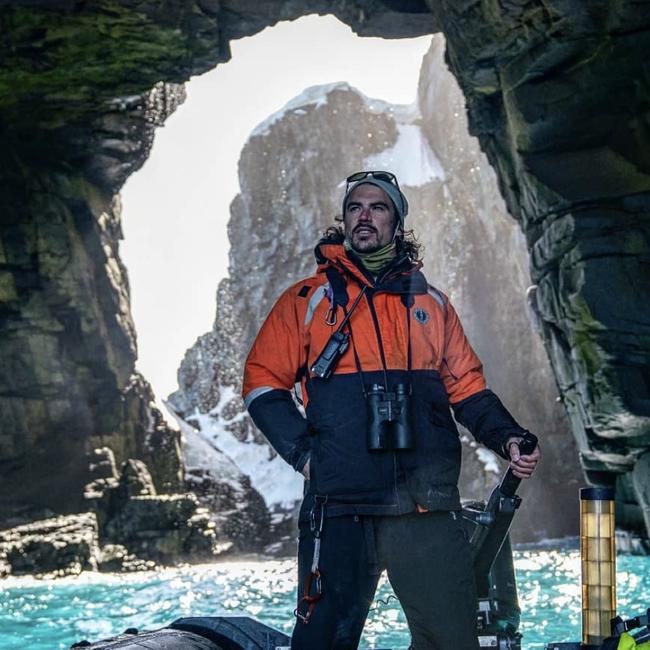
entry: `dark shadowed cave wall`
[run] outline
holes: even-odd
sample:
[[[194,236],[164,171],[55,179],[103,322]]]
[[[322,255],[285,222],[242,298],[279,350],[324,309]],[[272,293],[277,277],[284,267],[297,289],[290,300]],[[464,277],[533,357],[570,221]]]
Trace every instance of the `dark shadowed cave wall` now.
[[[178,462],[159,467],[158,458],[177,458],[174,438],[152,406],[147,384],[134,374],[135,340],[128,304],[128,283],[117,253],[120,208],[115,196],[125,179],[145,161],[154,130],[182,99],[181,82],[229,58],[229,40],[254,33],[275,22],[311,13],[333,13],[361,35],[404,37],[443,31],[447,40],[447,60],[465,95],[470,128],[494,167],[507,205],[525,232],[536,290],[530,295],[587,477],[599,483],[618,483],[623,500],[619,518],[629,526],[650,526],[650,346],[649,103],[650,3],[554,0],[511,3],[477,1],[238,2],[210,0],[156,4],[131,0],[31,2],[18,6],[0,1],[0,228],[0,518],[37,515],[39,508],[76,509],[86,477],[84,454],[101,441],[114,447],[119,460],[133,455],[151,462],[158,486],[170,490],[180,483]]]

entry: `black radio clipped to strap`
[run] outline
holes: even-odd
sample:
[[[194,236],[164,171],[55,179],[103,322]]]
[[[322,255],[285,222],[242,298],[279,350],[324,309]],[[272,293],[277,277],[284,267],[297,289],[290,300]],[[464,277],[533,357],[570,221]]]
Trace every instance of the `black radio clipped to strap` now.
[[[350,340],[350,332],[343,331],[356,307],[367,289],[367,285],[364,285],[359,293],[352,306],[345,316],[338,328],[331,336],[323,349],[310,369],[313,374],[322,379],[328,379],[331,375],[339,360],[348,348]]]

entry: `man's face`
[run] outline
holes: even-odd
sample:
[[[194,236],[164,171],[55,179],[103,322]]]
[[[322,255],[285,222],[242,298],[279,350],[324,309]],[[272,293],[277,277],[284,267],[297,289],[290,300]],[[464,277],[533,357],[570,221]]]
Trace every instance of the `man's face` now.
[[[394,206],[386,193],[380,188],[374,185],[362,184],[355,188],[348,199],[344,216],[344,235],[355,251],[366,253],[374,252],[391,242],[394,233],[396,216]]]

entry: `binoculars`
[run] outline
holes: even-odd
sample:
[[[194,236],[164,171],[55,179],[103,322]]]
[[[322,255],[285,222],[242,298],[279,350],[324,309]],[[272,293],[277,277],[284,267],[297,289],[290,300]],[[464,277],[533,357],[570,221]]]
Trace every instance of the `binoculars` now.
[[[374,383],[368,390],[366,397],[367,413],[367,448],[372,451],[401,450],[406,450],[414,448],[414,439],[411,421],[411,397],[405,384],[396,384],[392,392],[387,392],[384,386]]]

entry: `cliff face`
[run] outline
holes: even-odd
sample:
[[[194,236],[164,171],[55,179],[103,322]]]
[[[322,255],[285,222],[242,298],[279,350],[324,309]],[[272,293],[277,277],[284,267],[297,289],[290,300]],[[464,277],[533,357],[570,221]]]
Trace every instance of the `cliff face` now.
[[[263,458],[267,453],[249,424],[239,397],[232,397],[231,412],[224,417],[214,390],[239,392],[243,360],[264,317],[283,289],[315,270],[313,248],[321,232],[340,214],[341,180],[347,173],[363,168],[390,169],[396,172],[411,205],[407,225],[413,228],[424,248],[424,271],[430,282],[450,295],[460,314],[471,341],[484,361],[489,382],[512,409],[517,418],[543,438],[547,460],[527,494],[536,507],[523,510],[517,525],[519,539],[536,539],[574,533],[576,518],[552,513],[557,500],[574,500],[579,471],[576,451],[556,391],[551,370],[538,336],[533,332],[526,312],[527,252],[517,225],[507,214],[492,171],[474,139],[468,135],[460,90],[443,63],[443,39],[436,38],[422,68],[418,106],[400,107],[367,98],[346,85],[311,88],[255,130],[244,149],[239,163],[241,192],[232,203],[229,230],[231,244],[229,278],[220,284],[214,330],[200,339],[188,353],[179,373],[181,388],[171,399],[178,410],[190,415],[193,408],[213,416],[200,419],[204,435],[215,436],[218,447],[221,427],[227,431],[236,421],[241,442],[248,442]],[[462,492],[468,498],[482,498],[495,481],[496,460],[466,437]],[[296,483],[292,469],[278,466],[274,474],[292,485]]]
[[[581,482],[576,449],[563,408],[558,399],[558,389],[538,332],[534,327],[526,297],[531,281],[529,274],[529,257],[521,230],[508,214],[494,173],[475,138],[469,136],[464,97],[444,62],[444,39],[436,36],[423,62],[420,78],[418,100],[425,135],[445,171],[442,195],[435,201],[422,206],[416,228],[425,243],[430,277],[449,288],[469,337],[483,363],[488,382],[520,422],[543,439],[544,460],[532,485],[520,489],[527,500],[526,505],[517,516],[520,531],[536,537],[552,537],[572,531],[577,519],[576,488]],[[567,504],[558,513],[557,503]]]
[[[397,3],[386,0],[236,2],[232,0],[152,3],[129,0],[85,2],[34,0],[27,4],[0,2],[0,196],[2,202],[0,262],[0,352],[4,374],[0,383],[0,469],[6,514],[27,506],[36,494],[58,508],[68,493],[67,472],[49,472],[54,458],[57,467],[77,467],[83,439],[99,434],[132,440],[120,431],[139,426],[123,409],[133,365],[132,334],[121,302],[128,293],[115,253],[115,243],[102,240],[114,225],[114,196],[123,181],[145,159],[154,128],[176,101],[176,90],[159,82],[179,83],[229,58],[228,40],[252,34],[276,22],[311,13],[333,13],[363,36],[403,37],[443,31],[447,40],[446,59],[466,98],[469,127],[493,167],[510,213],[520,222],[531,257],[532,280],[539,287],[530,296],[583,465],[592,481],[617,484],[631,508],[623,510],[626,523],[643,527],[641,503],[650,529],[647,464],[650,429],[649,198],[647,58],[650,47],[650,9],[646,3],[609,1],[497,3],[436,1]],[[29,459],[42,484],[23,499],[20,477]],[[437,118],[424,110],[428,138]],[[65,257],[71,260],[69,273],[61,270]],[[40,457],[46,442],[53,447]]]
[[[30,166],[17,143],[2,149],[3,166],[0,181],[0,200],[3,206],[0,239],[0,404],[0,521],[36,517],[49,512],[77,511],[83,506],[83,487],[90,478],[87,455],[95,446],[111,446],[119,462],[135,456],[148,462],[159,490],[168,491],[180,486],[181,470],[177,434],[167,429],[146,381],[135,373],[136,336],[130,312],[128,279],[118,251],[121,234],[119,197],[114,194],[121,181],[146,158],[156,124],[160,124],[184,97],[183,89],[161,84],[141,98],[116,100],[101,119],[101,128],[93,132],[90,144],[97,154],[92,163],[81,169],[61,169],[46,139],[38,166]],[[67,125],[59,128],[72,136],[75,129]]]
[[[647,54],[650,50],[650,7],[646,4],[597,2],[587,5],[526,3],[487,11],[481,3],[442,2],[429,3],[447,38],[446,58],[466,97],[471,132],[476,135],[496,172],[509,210],[521,224],[531,256],[531,275],[538,289],[530,295],[587,477],[593,482],[617,486],[622,506],[617,516],[620,524],[644,528],[641,510],[630,505],[634,500],[643,505],[646,528],[650,528],[650,510],[647,498],[647,455],[650,430],[650,268],[649,175]]]

